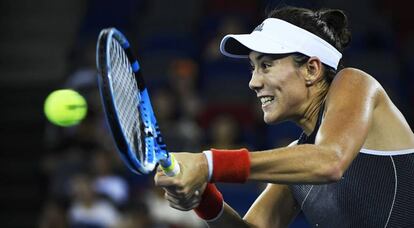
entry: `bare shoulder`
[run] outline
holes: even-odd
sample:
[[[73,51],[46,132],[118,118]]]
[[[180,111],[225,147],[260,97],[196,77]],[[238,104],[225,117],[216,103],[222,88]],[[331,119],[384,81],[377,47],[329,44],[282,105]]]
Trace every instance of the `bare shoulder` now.
[[[338,72],[331,84],[327,100],[334,99],[340,99],[347,98],[348,100],[361,99],[372,99],[377,100],[379,94],[384,94],[384,90],[378,81],[373,77],[367,73],[361,70],[354,68],[345,68]]]
[[[379,82],[373,77],[367,73],[359,69],[353,68],[345,68],[340,71],[336,75],[334,81],[333,79],[332,85],[343,84],[358,86],[358,85],[362,87],[367,86],[372,86],[376,87],[381,88],[381,86]]]
[[[363,144],[364,148],[371,148],[379,150],[391,150],[405,148],[412,148],[414,145],[414,137],[406,120],[403,115],[393,103],[387,93],[376,79],[370,75],[360,70],[353,68],[346,68],[338,72],[331,84],[327,98],[326,115],[330,114],[330,117],[338,117],[333,121],[339,121],[343,124],[344,122],[357,123],[356,126],[350,126],[355,129],[350,135],[356,135],[357,133],[366,131]],[[387,128],[387,131],[382,130]]]

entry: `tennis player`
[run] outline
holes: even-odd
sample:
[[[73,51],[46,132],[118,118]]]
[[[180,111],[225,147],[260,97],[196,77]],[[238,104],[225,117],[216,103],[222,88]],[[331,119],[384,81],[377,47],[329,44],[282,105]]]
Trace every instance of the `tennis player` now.
[[[219,49],[224,55],[237,58],[249,58],[252,68],[252,75],[249,86],[261,101],[265,123],[272,124],[287,120],[294,122],[303,129],[302,135],[288,146],[264,151],[250,152],[246,149],[234,150],[212,149],[203,153],[175,153],[182,168],[181,174],[172,178],[158,172],[155,178],[156,185],[166,188],[166,197],[172,207],[182,210],[192,209],[212,227],[287,227],[294,217],[302,210],[312,227],[414,227],[414,135],[402,114],[392,102],[382,87],[372,76],[358,69],[340,67],[341,53],[350,41],[350,33],[347,27],[347,18],[341,10],[327,9],[315,11],[302,8],[285,7],[273,10],[266,19],[249,34],[224,36]],[[270,183],[242,219],[225,201],[215,186],[214,182],[241,182],[256,181]]]

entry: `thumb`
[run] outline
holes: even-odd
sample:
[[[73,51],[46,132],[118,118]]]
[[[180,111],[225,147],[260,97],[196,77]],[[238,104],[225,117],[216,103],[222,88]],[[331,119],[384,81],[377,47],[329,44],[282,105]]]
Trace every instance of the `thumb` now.
[[[175,182],[174,178],[166,176],[163,171],[160,171],[159,173],[158,171],[154,177],[155,186],[161,187],[165,187],[176,186],[176,180]]]

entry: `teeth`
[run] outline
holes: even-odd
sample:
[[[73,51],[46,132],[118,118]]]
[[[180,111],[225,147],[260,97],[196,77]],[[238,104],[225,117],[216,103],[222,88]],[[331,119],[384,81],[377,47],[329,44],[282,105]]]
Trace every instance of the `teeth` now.
[[[267,96],[265,97],[261,97],[260,100],[263,106],[264,105],[266,104],[269,103],[274,100],[274,97]]]

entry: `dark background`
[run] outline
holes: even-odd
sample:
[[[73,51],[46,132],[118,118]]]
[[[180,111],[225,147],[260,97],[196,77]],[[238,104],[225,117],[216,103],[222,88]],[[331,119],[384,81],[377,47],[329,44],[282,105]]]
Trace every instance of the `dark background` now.
[[[264,126],[258,105],[247,85],[250,75],[247,62],[225,58],[218,53],[219,40],[227,33],[248,33],[264,18],[265,10],[277,6],[291,5],[314,8],[339,8],[347,13],[353,37],[350,47],[344,53],[345,66],[360,68],[373,76],[381,83],[413,127],[414,121],[414,81],[413,77],[414,17],[408,1],[372,0],[361,1],[327,0],[312,1],[184,0],[169,1],[155,0],[73,0],[69,1],[57,0],[0,0],[0,80],[1,122],[0,227],[103,227],[91,217],[87,226],[70,215],[79,202],[88,201],[103,206],[97,202],[106,202],[106,211],[119,220],[115,227],[192,227],[198,224],[190,214],[183,215],[167,210],[159,196],[160,192],[152,187],[152,176],[145,177],[131,174],[118,159],[103,118],[96,82],[95,57],[95,45],[100,29],[107,27],[116,27],[128,37],[141,62],[160,124],[170,150],[198,152],[211,147],[228,148],[246,147],[252,150],[268,149],[277,146],[283,146],[298,137],[300,130],[292,124],[284,123],[277,126]],[[72,88],[84,95],[89,104],[89,115],[80,125],[68,128],[59,128],[48,123],[43,114],[43,101],[50,92],[60,88]],[[250,183],[245,185],[219,185],[227,201],[243,215],[264,186],[260,184]],[[307,227],[305,219],[300,215],[291,227]],[[103,213],[96,216],[102,220],[109,217]]]

